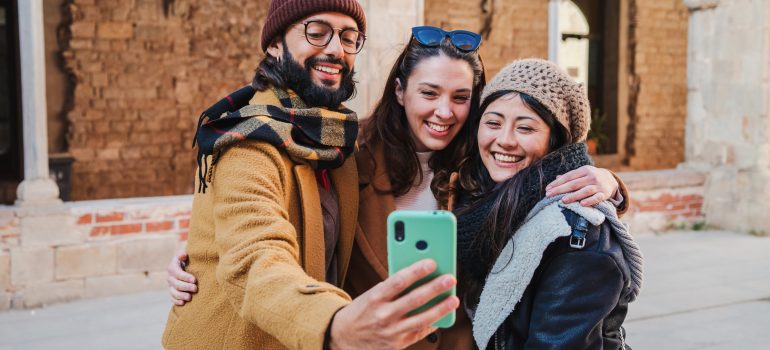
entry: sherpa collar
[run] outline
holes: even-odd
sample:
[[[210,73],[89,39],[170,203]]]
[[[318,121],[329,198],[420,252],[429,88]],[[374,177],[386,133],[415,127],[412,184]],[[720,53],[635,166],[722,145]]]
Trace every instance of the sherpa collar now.
[[[483,349],[500,326],[513,311],[530,283],[547,247],[558,238],[569,236],[572,230],[561,211],[564,207],[585,218],[593,225],[600,225],[606,220],[610,221],[613,233],[619,240],[631,273],[631,302],[635,299],[641,289],[643,261],[641,252],[628,231],[628,227],[618,219],[614,206],[608,202],[604,202],[594,207],[584,207],[577,203],[563,204],[560,200],[564,195],[541,200],[528,215],[524,224],[513,236],[506,245],[493,266],[492,271],[487,278],[477,306],[473,315],[473,333],[477,346]]]

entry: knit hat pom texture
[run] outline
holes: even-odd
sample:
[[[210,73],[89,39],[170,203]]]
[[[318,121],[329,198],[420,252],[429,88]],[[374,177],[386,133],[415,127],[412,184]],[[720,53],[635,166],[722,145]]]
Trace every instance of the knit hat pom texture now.
[[[528,59],[517,60],[502,69],[486,86],[482,94],[482,103],[491,94],[498,91],[511,90],[532,96],[554,114],[558,122],[562,124],[571,134],[575,143],[585,141],[591,122],[590,105],[583,85],[577,82],[553,62],[541,59],[532,58]]]

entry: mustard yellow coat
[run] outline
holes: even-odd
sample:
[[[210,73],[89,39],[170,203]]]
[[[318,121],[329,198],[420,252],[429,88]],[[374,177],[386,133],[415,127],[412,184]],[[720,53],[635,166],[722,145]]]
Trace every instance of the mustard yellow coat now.
[[[211,184],[205,193],[196,193],[194,197],[189,239],[187,249],[190,259],[187,269],[197,278],[199,292],[183,307],[172,307],[161,343],[169,349],[321,349],[327,325],[335,312],[350,302],[350,297],[342,290],[325,282],[325,255],[322,213],[314,170],[310,166],[295,163],[285,154],[267,143],[247,140],[226,150],[220,157],[212,173]],[[352,156],[343,166],[330,172],[330,177],[339,198],[341,230],[336,250],[340,283],[345,277],[353,244],[358,203],[356,160]]]

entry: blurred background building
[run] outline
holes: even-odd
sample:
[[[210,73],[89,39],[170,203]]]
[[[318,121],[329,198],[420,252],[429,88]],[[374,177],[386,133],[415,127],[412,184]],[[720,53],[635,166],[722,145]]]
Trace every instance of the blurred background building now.
[[[191,143],[197,119],[202,109],[251,80],[254,69],[263,55],[259,45],[260,30],[270,0],[0,0],[0,204],[0,268],[0,309],[36,306],[52,302],[164,287],[164,266],[187,236],[195,162]],[[636,232],[708,225],[758,234],[770,233],[770,75],[770,4],[763,0],[430,0],[361,0],[368,14],[368,42],[357,60],[358,94],[349,104],[363,118],[382,94],[383,81],[410,34],[410,27],[423,24],[481,32],[485,41],[480,50],[489,78],[512,59],[530,57],[550,58],[587,87],[593,110],[591,139],[597,164],[618,171],[632,190],[633,208],[625,218]]]

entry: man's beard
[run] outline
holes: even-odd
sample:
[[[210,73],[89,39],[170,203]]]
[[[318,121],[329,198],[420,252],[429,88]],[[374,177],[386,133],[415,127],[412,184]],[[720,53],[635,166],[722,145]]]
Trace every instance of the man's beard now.
[[[355,93],[355,86],[356,82],[354,79],[355,72],[342,60],[328,57],[310,57],[304,63],[304,67],[294,60],[293,56],[285,49],[283,55],[281,62],[281,69],[283,73],[287,87],[291,89],[309,106],[314,107],[319,107],[336,108],[343,102],[351,98]],[[320,86],[313,82],[311,76],[312,67],[321,62],[337,64],[343,67],[340,72],[341,76],[339,88],[335,89]]]

